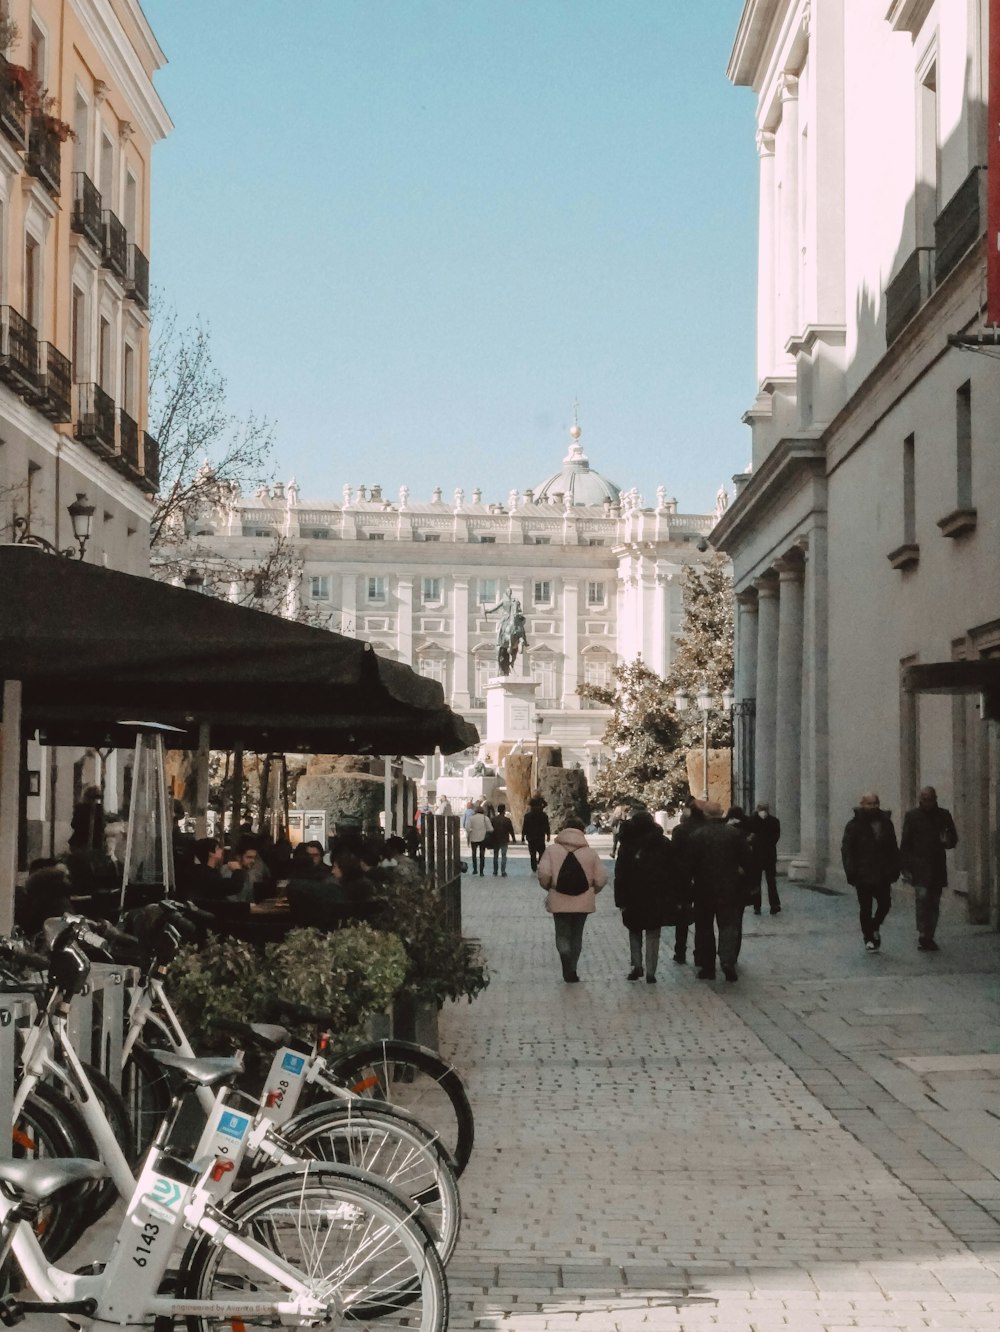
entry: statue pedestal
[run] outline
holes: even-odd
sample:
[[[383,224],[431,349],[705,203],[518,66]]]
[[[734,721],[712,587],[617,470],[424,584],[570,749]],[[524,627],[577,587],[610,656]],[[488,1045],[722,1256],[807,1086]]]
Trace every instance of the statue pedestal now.
[[[486,685],[486,743],[494,751],[504,741],[534,741],[533,721],[535,714],[534,698],[537,687],[537,681],[522,677],[500,677],[491,678]]]

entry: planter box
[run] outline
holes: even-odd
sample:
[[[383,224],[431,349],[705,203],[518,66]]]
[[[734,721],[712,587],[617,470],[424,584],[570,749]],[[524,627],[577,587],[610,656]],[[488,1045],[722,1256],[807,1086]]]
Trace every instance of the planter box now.
[[[438,1051],[438,1019],[439,1011],[436,1004],[425,1001],[415,1001],[407,997],[400,997],[394,1003],[392,1017],[392,1035],[397,1039],[406,1040],[423,1045],[435,1051]]]

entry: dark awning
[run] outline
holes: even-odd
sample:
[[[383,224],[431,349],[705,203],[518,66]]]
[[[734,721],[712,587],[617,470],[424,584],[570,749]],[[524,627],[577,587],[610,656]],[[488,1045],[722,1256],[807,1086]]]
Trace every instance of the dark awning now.
[[[422,677],[406,665],[379,657],[367,643],[152,580],[49,555],[27,546],[1,546],[0,551],[0,679],[21,680],[23,731],[53,743],[122,744],[114,723],[125,717],[142,717],[181,728],[180,746],[195,747],[200,724],[209,724],[213,747],[341,753],[453,753],[479,743],[478,731],[446,705],[441,684]]]
[[[1000,720],[1000,659],[963,660],[913,664],[904,668],[902,675],[903,688],[912,692],[948,694],[962,694],[977,693],[982,695],[982,716],[984,720]]]

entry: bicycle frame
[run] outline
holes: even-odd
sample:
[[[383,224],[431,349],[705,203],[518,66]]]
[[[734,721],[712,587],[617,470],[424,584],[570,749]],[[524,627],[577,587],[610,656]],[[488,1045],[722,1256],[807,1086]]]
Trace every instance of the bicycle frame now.
[[[202,1172],[155,1151],[136,1182],[107,1266],[98,1276],[70,1273],[47,1262],[28,1220],[14,1221],[11,1248],[30,1287],[44,1304],[92,1301],[92,1313],[74,1312],[74,1321],[88,1326],[94,1323],[137,1324],[159,1316],[234,1318],[272,1313],[296,1323],[328,1314],[331,1302],[318,1301],[295,1270],[257,1242],[239,1234],[214,1207],[205,1183],[213,1166]],[[191,1231],[200,1232],[285,1288],[293,1298],[279,1302],[254,1299],[216,1301],[184,1299],[157,1293],[178,1238]],[[6,1238],[11,1228],[10,1216],[17,1204],[0,1188],[0,1234]],[[308,1166],[303,1173],[304,1184],[308,1177]]]

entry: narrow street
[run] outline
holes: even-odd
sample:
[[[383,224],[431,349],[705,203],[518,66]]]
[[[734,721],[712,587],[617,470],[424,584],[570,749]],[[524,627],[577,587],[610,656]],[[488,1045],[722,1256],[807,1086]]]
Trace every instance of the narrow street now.
[[[898,885],[879,956],[863,951],[854,899],[779,881],[784,911],[777,917],[747,915],[739,983],[697,981],[692,965],[675,965],[665,932],[657,985],[627,982],[628,942],[608,886],[586,928],[579,986],[562,983],[548,914],[521,847],[501,879],[465,877],[463,932],[482,940],[493,983],[473,1004],[449,1005],[441,1017],[441,1045],[468,1081],[476,1114],[476,1150],[463,1179],[464,1231],[449,1270],[453,1329],[500,1328],[523,1332],[576,1328],[605,1332],[717,1328],[729,1331],[950,1328],[994,1332],[1000,1323],[1000,973],[996,933],[964,923],[964,903],[945,894],[937,955],[917,951],[910,889]]]

